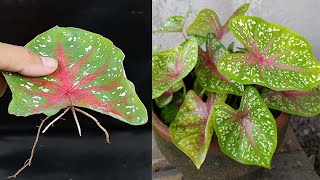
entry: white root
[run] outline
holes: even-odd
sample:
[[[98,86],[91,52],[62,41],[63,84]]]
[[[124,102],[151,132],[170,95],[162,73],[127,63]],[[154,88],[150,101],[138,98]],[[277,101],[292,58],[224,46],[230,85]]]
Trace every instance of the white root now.
[[[105,128],[101,125],[97,119],[88,113],[80,109],[76,108],[74,108],[75,110],[85,115],[90,118],[94,121],[95,121],[99,128],[105,133],[106,139],[107,142],[110,143],[109,136],[109,134]]]
[[[68,107],[63,113],[58,116],[46,126],[42,132],[43,133],[45,133],[48,129],[49,128],[52,126],[53,126],[54,123],[60,119],[61,119],[61,117],[67,113],[68,110],[69,112],[70,107]]]
[[[73,114],[77,127],[78,128],[79,136],[81,136],[81,129],[78,119],[76,115],[75,108],[73,107],[72,106],[71,110]]]
[[[16,178],[26,167],[31,166],[31,164],[34,154],[36,146],[38,142],[41,131],[41,129],[46,120],[50,118],[48,117],[46,117],[46,118],[42,120],[40,125],[39,125],[37,133],[34,144],[33,145],[29,159],[27,159],[22,167],[13,175],[8,177],[9,178]]]
[[[72,106],[73,107],[70,107],[66,108],[64,112],[58,116],[52,121],[41,131],[42,128],[45,122],[46,121],[50,118],[48,117],[47,117],[41,121],[41,123],[38,128],[37,134],[32,148],[30,157],[25,162],[23,166],[13,175],[8,177],[9,178],[16,178],[23,170],[29,166],[31,166],[31,164],[35,151],[36,146],[39,140],[40,132],[45,133],[54,123],[60,119],[64,119],[61,117],[64,115],[71,109],[72,112],[78,129],[79,134],[81,137],[81,128],[75,111],[77,111],[85,115],[95,121],[99,128],[105,133],[106,139],[107,142],[110,143],[109,136],[109,134],[105,128],[101,125],[97,119],[88,113],[80,109],[76,108]]]

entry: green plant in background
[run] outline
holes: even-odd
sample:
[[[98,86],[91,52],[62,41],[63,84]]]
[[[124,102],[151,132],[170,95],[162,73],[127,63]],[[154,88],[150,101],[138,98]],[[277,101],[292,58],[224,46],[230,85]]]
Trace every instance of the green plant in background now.
[[[37,137],[30,157],[25,164],[16,174],[10,177],[16,177],[25,167],[30,166],[41,128],[46,120],[57,113],[62,109],[64,109],[63,113],[59,115],[50,123],[44,128],[43,133],[54,123],[62,117],[68,111],[71,109],[81,137],[81,130],[76,113],[77,112],[84,114],[93,120],[105,134],[107,143],[109,143],[109,135],[106,129],[102,126],[96,118],[78,107],[86,108],[108,115],[132,125],[140,125],[147,122],[147,111],[137,95],[133,83],[129,81],[126,77],[123,65],[124,55],[122,51],[118,48],[109,40],[97,34],[80,29],[74,28],[67,28],[55,27],[39,35],[29,42],[25,47],[40,56],[46,56],[54,58],[58,60],[58,69],[52,74],[47,76],[36,78],[26,77],[16,73],[6,72],[2,72],[12,92],[12,100],[9,106],[9,113],[19,116],[26,116],[43,113],[48,116],[39,127]]]
[[[193,161],[197,168],[201,166],[205,159],[213,133],[218,139],[219,145],[223,153],[233,159],[243,164],[254,165],[270,168],[271,160],[277,145],[277,129],[275,119],[269,108],[292,114],[304,116],[313,116],[320,113],[320,106],[318,102],[320,95],[320,91],[317,87],[320,83],[320,63],[314,58],[311,47],[307,40],[293,31],[283,26],[268,22],[258,17],[244,16],[250,5],[245,3],[235,11],[225,24],[221,25],[219,18],[213,10],[207,9],[201,10],[195,19],[186,30],[188,37],[183,44],[173,49],[153,53],[152,60],[152,78],[153,98],[161,111],[161,116],[164,122],[170,126],[171,137],[174,144],[188,156]],[[220,40],[230,31],[244,46],[234,51],[234,42],[226,48]],[[178,29],[182,32],[184,23],[170,22],[175,18],[169,18],[161,29],[167,32]],[[169,24],[176,27],[166,28]]]

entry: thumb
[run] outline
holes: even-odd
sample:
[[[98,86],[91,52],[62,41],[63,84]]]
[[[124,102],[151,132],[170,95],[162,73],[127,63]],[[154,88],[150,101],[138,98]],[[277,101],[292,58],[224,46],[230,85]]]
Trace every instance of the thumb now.
[[[56,70],[58,65],[58,61],[52,58],[46,57],[40,57],[36,55],[32,52],[24,47],[11,45],[3,43],[0,43],[0,71],[4,71],[17,72],[23,75],[28,76],[41,76],[48,75],[52,73]]]

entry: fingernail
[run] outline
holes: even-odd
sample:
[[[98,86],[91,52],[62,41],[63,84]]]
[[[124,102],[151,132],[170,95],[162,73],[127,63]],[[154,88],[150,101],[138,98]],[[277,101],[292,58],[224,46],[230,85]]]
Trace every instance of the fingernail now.
[[[54,58],[44,57],[40,57],[42,61],[42,62],[44,65],[45,66],[48,68],[52,69],[56,69],[58,64],[57,60],[53,59]]]

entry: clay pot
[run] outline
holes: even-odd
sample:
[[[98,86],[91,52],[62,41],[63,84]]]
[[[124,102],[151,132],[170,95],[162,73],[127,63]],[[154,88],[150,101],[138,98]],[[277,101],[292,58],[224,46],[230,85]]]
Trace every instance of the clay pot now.
[[[152,112],[152,118],[153,132],[156,143],[162,154],[166,157],[168,161],[172,164],[184,175],[185,179],[190,180],[200,180],[231,179],[255,179],[260,176],[262,167],[258,166],[250,165],[245,165],[237,162],[228,157],[221,152],[218,142],[217,138],[213,138],[205,160],[200,169],[198,170],[188,156],[187,156],[173,144],[168,126],[162,122],[158,115],[154,112]],[[276,121],[278,132],[278,145],[277,150],[281,144],[288,126],[290,115],[285,113],[281,113],[276,119]]]

